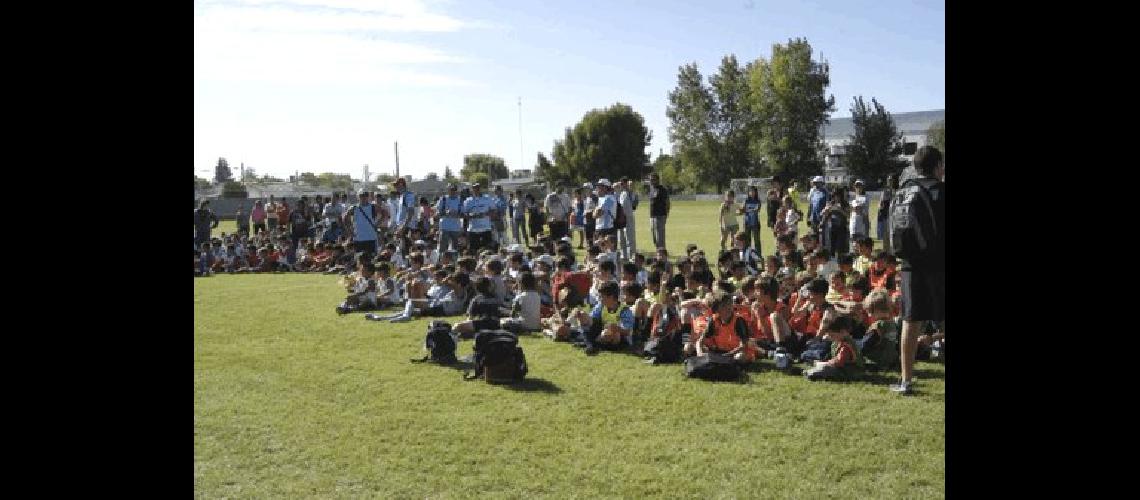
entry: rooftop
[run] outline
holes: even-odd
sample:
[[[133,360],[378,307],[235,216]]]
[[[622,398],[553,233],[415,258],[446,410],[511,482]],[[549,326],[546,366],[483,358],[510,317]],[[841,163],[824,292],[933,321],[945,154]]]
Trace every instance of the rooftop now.
[[[935,110],[899,113],[892,113],[891,115],[899,131],[906,135],[923,135],[931,125],[940,120],[945,120],[945,109]],[[824,139],[830,140],[848,138],[854,134],[853,122],[851,117],[835,118],[830,120],[830,124],[824,126]]]

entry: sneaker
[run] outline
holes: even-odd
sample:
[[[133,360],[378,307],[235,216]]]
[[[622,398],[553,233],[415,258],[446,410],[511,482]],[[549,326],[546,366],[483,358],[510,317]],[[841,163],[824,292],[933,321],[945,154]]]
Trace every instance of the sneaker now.
[[[379,315],[372,313],[368,313],[363,317],[367,320],[376,321],[381,321],[382,319]]]
[[[897,384],[890,384],[889,391],[904,395],[912,394],[912,382],[903,381]]]
[[[336,311],[338,315],[343,315],[347,313],[348,311],[342,306],[336,306]]]
[[[411,321],[413,319],[409,316],[408,316],[401,314],[396,317],[389,320],[392,323],[399,323]]]
[[[587,348],[586,346],[584,351],[586,355],[592,356],[597,354],[600,350],[595,346],[588,346]]]

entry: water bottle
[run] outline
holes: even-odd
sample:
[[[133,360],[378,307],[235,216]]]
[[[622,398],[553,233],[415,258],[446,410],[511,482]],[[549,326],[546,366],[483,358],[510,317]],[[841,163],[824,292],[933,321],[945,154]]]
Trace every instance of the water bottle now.
[[[789,367],[790,363],[790,357],[783,348],[777,350],[775,357],[775,364],[778,369],[785,369]]]

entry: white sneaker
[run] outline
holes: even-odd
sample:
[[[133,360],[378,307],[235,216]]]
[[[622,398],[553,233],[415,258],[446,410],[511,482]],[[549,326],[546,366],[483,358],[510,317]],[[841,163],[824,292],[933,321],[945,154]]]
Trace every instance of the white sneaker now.
[[[401,314],[389,320],[392,323],[399,323],[411,321],[413,319],[409,316]]]

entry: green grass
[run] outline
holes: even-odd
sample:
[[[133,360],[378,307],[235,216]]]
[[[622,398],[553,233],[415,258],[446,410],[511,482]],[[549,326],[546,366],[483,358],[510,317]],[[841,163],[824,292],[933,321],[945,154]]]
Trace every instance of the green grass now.
[[[945,377],[942,364],[918,363],[918,395],[907,398],[889,393],[885,387],[898,373],[881,374],[857,383],[814,382],[775,371],[765,359],[746,385],[685,380],[679,365],[647,366],[631,355],[606,353],[591,358],[568,345],[534,337],[521,339],[531,369],[526,382],[513,388],[463,381],[457,369],[408,361],[420,356],[427,320],[395,325],[365,321],[358,315],[337,316],[332,309],[345,295],[333,276],[282,274],[225,276],[195,279],[195,489],[197,497],[383,497],[387,498],[552,497],[746,497],[943,498]],[[707,249],[716,248],[716,226],[708,222],[716,203],[676,203],[668,228],[671,254],[690,240]],[[642,241],[648,241],[648,224],[638,220]],[[471,342],[463,341],[458,355],[470,354]]]

